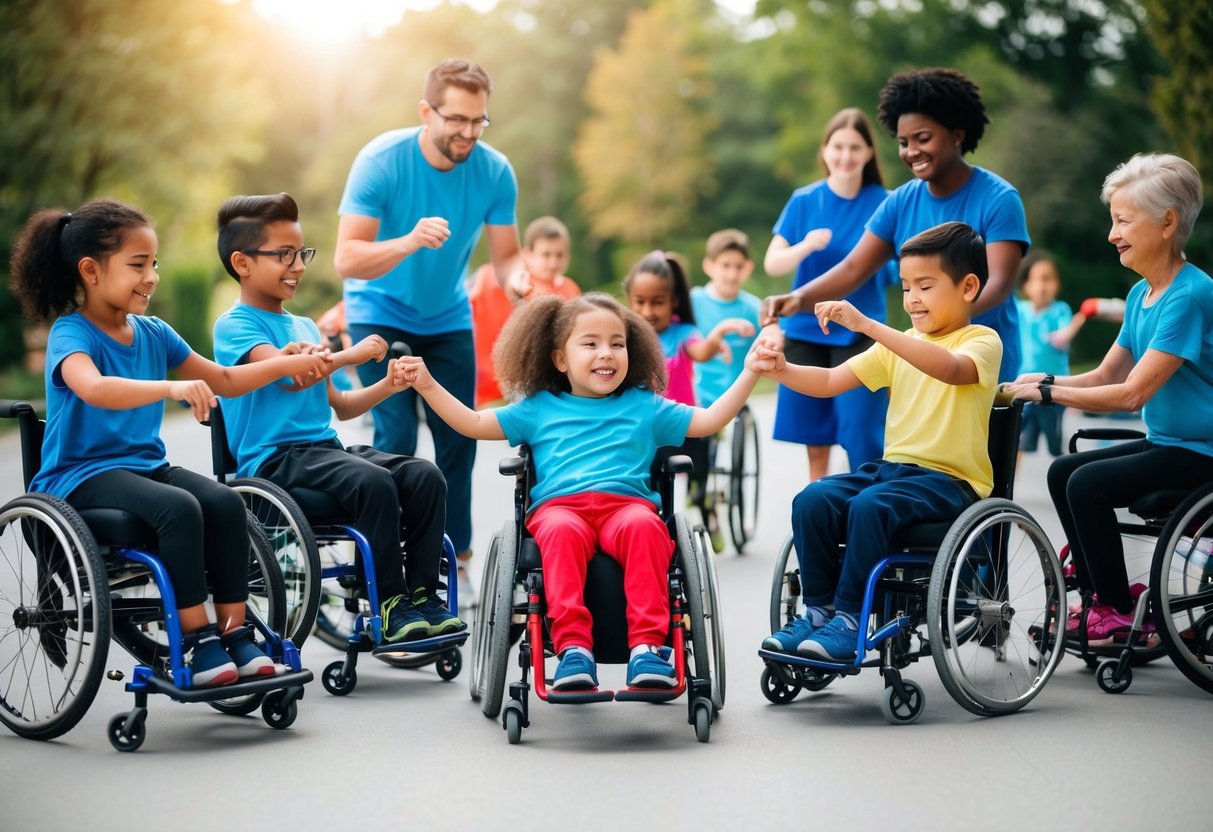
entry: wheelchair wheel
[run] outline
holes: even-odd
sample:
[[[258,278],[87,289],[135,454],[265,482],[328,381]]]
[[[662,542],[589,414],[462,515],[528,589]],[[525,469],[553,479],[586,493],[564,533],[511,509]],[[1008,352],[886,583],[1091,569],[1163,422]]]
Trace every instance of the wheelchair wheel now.
[[[1061,565],[1041,527],[1021,507],[1005,499],[985,499],[969,507],[950,528],[934,564],[928,593],[927,622],[933,657],[943,685],[961,707],[980,715],[998,715],[1018,711],[1034,698],[1050,678],[1063,652],[1061,640],[1066,620],[1064,582]]]
[[[490,546],[481,583],[481,601],[475,616],[471,663],[473,667],[470,675],[476,680],[472,699],[479,699],[484,716],[495,720],[500,713],[505,687],[511,644],[510,632],[514,608],[517,559],[517,530],[513,523],[507,523],[495,537],[496,547]]]
[[[781,629],[793,619],[799,610],[801,595],[798,562],[794,554],[793,538],[789,533],[781,546],[774,569],[770,596],[769,617],[770,631],[774,633]]]
[[[26,494],[7,503],[0,511],[0,669],[0,720],[19,736],[46,741],[65,734],[80,721],[94,699],[102,677],[110,640],[110,598],[106,588],[105,573],[94,539],[76,512],[64,502],[46,494]]]
[[[912,681],[902,679],[902,685],[906,692],[906,697],[902,697],[892,685],[885,687],[882,694],[880,706],[882,713],[889,722],[895,724],[910,724],[917,721],[922,715],[925,704],[925,698],[921,686]]]
[[[757,424],[748,406],[743,408],[732,424],[732,454],[729,485],[729,522],[730,534],[737,552],[742,553],[745,546],[755,536],[759,494],[759,449]]]
[[[675,514],[676,539],[676,556],[680,558],[686,599],[686,613],[689,617],[692,653],[694,668],[688,666],[687,672],[698,678],[709,680],[715,693],[717,683],[714,676],[718,669],[713,666],[714,656],[710,643],[711,622],[706,609],[707,604],[698,555],[689,523],[684,514]]]
[[[369,610],[369,606],[356,587],[347,584],[349,579],[332,578],[321,581],[319,602],[315,622],[314,634],[324,643],[343,652],[352,633],[358,609]],[[318,543],[321,570],[350,565],[355,561],[354,542],[347,540],[326,540]]]
[[[696,557],[700,570],[700,583],[704,592],[705,632],[711,653],[713,671],[712,678],[712,704],[716,711],[723,709],[725,701],[726,683],[725,653],[723,635],[723,624],[720,617],[718,585],[715,566],[715,556],[706,530],[697,526],[695,537],[697,545]]]
[[[1157,630],[1168,654],[1178,669],[1191,681],[1209,693],[1213,693],[1213,485],[1209,485],[1189,496],[1174,512],[1160,535],[1151,570],[1150,587],[1150,604]]]
[[[230,486],[240,494],[250,512],[265,531],[281,571],[284,583],[286,624],[281,634],[300,648],[313,629],[320,600],[320,560],[316,542],[310,526],[297,504],[284,489],[267,480],[250,478],[240,478],[231,481]]]

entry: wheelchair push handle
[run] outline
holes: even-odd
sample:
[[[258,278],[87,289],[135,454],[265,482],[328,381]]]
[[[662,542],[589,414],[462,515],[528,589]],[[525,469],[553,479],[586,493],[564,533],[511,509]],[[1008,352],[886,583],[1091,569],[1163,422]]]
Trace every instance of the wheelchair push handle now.
[[[1140,430],[1121,428],[1080,428],[1071,435],[1069,442],[1069,453],[1076,453],[1079,440],[1112,441],[1126,441],[1144,439],[1146,434]]]
[[[398,359],[405,356],[412,356],[413,354],[410,346],[404,341],[396,340],[390,346],[388,356],[391,359]]]
[[[0,417],[7,418],[18,418],[24,413],[34,413],[33,407],[29,402],[22,400],[9,400],[5,399],[0,401]]]

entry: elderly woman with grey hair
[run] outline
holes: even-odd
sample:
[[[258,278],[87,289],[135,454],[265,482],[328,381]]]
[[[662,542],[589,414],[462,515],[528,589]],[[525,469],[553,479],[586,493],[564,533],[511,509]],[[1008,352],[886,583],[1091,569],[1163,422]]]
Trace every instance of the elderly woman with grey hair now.
[[[1081,588],[1096,595],[1086,615],[1089,645],[1106,644],[1131,629],[1133,598],[1145,588],[1130,587],[1115,512],[1146,494],[1166,489],[1193,490],[1213,480],[1213,278],[1184,258],[1184,247],[1203,203],[1200,175],[1189,162],[1170,154],[1139,154],[1116,168],[1104,181],[1101,198],[1111,211],[1110,243],[1116,247],[1120,263],[1142,277],[1127,296],[1125,317],[1120,333],[1098,367],[1080,375],[1057,377],[1037,373],[1022,375],[1007,388],[1018,398],[1097,412],[1141,410],[1147,438],[1057,458],[1048,471],[1048,489],[1074,556]],[[1080,613],[1074,613],[1066,625],[1071,634],[1078,630]]]

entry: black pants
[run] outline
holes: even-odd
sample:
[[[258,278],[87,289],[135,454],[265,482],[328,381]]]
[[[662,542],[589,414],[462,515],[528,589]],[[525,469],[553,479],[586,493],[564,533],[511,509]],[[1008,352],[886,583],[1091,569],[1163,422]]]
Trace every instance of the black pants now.
[[[347,449],[334,445],[296,446],[264,465],[257,474],[288,490],[304,487],[329,494],[354,519],[352,524],[368,538],[374,559],[374,571],[381,601],[421,588],[432,594],[437,587],[446,515],[446,481],[437,466],[423,459],[385,453],[370,446],[352,446]]]
[[[66,500],[76,509],[103,508],[121,509],[138,517],[154,530],[158,539],[157,556],[168,572],[179,608],[192,607],[206,600],[208,581],[216,603],[238,603],[247,600],[249,543],[245,505],[237,492],[209,478],[183,468],[166,465],[149,472],[115,469],[95,475],[76,488]]]
[[[1114,606],[1122,614],[1132,610],[1123,546],[1114,509],[1126,507],[1147,494],[1168,489],[1193,490],[1213,480],[1213,457],[1182,448],[1155,445],[1145,439],[1060,457],[1051,464],[1047,475],[1048,489],[1075,559],[1081,588],[1098,594],[1100,603]]]

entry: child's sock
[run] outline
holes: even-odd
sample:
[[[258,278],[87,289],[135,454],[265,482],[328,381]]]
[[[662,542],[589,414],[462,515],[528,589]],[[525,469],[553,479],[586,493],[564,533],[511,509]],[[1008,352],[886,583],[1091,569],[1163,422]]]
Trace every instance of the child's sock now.
[[[817,628],[824,626],[833,616],[833,612],[830,608],[822,606],[808,606],[805,613],[805,617],[809,622],[812,627]]]
[[[635,658],[642,653],[647,653],[660,654],[659,647],[654,645],[645,645],[638,645],[631,649],[629,657],[629,661]]]
[[[564,651],[561,655],[562,657],[573,651],[580,652],[592,661],[594,660],[594,654],[588,649],[581,646],[571,646]]]

